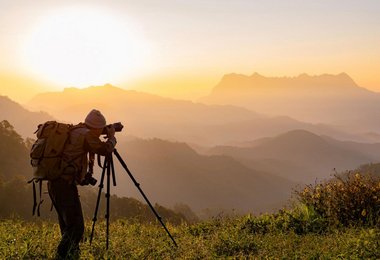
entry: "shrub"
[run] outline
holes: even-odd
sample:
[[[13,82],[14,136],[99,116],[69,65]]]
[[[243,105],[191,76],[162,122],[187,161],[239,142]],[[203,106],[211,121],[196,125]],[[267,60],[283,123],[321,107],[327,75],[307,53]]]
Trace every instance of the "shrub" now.
[[[313,185],[308,185],[302,190],[295,192],[298,200],[309,209],[328,221],[330,225],[357,226],[367,226],[380,225],[380,180],[369,175],[362,175],[359,173],[348,173],[342,176],[337,175],[331,180]]]

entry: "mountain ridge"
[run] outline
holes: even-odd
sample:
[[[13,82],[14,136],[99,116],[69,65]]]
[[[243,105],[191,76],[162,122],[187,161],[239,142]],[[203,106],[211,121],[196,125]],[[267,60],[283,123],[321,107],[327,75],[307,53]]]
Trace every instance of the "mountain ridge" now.
[[[111,85],[95,86],[83,89],[69,88],[60,92],[52,92],[41,94],[32,99],[28,105],[34,109],[49,111],[56,117],[72,123],[82,122],[87,112],[94,108],[101,110],[109,122],[116,122],[120,121],[127,122],[125,130],[133,135],[144,138],[158,137],[163,139],[183,141],[189,143],[197,143],[201,145],[214,145],[233,142],[240,142],[278,134],[294,129],[303,128],[319,134],[324,134],[337,138],[357,141],[376,140],[376,135],[363,136],[339,129],[334,126],[329,125],[305,123],[287,116],[268,116],[263,113],[258,113],[253,110],[234,104],[213,105],[162,97],[148,93],[122,89]]]
[[[376,111],[380,111],[380,93],[368,90],[357,85],[351,77],[346,73],[341,73],[336,75],[330,74],[325,74],[313,76],[302,74],[296,77],[265,77],[257,73],[255,73],[250,76],[239,74],[229,74],[224,76],[212,90],[210,94],[200,99],[200,101],[209,104],[229,104],[244,107],[262,114],[273,115],[286,115],[298,120],[306,122],[331,124],[340,126],[342,128],[350,128],[358,133],[363,132],[363,129],[368,128],[366,131],[380,132],[380,125],[371,123],[380,121],[380,116]]]
[[[219,82],[214,88],[213,91],[217,91],[218,88],[223,89],[227,89],[231,83],[235,83],[239,80],[249,85],[241,84],[245,87],[256,88],[260,88],[259,84],[264,84],[267,88],[268,86],[275,87],[281,87],[281,85],[290,86],[294,86],[299,87],[300,83],[296,81],[302,80],[304,84],[306,80],[310,87],[318,83],[319,87],[324,87],[323,83],[329,83],[333,86],[341,87],[341,86],[358,88],[365,89],[358,86],[355,82],[347,73],[343,72],[335,75],[333,74],[310,75],[303,73],[297,76],[293,77],[270,77],[264,76],[256,72],[251,75],[247,75],[234,73],[225,74]]]
[[[0,120],[6,120],[10,122],[24,138],[32,136],[37,127],[39,123],[51,120],[53,120],[53,117],[47,113],[42,111],[38,112],[33,112],[25,108],[21,105],[15,101],[6,96],[0,96]]]

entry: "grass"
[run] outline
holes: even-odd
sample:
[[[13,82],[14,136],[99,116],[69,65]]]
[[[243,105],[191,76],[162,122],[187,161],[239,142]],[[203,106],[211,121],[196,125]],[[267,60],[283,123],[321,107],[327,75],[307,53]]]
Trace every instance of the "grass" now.
[[[228,258],[235,259],[245,258],[270,259],[380,259],[380,230],[376,228],[353,227],[349,228],[337,228],[321,233],[310,232],[302,234],[298,234],[293,230],[284,231],[279,228],[258,232],[246,226],[253,221],[261,221],[260,217],[245,216],[233,218],[221,218],[190,225],[186,224],[175,226],[168,226],[179,245],[178,249],[174,247],[161,226],[154,224],[142,224],[125,220],[119,220],[111,223],[110,244],[109,250],[105,250],[105,222],[97,223],[95,238],[91,246],[89,242],[91,222],[86,222],[86,231],[84,240],[81,244],[82,259],[224,259]],[[53,258],[55,250],[60,238],[58,224],[45,222],[38,223],[26,222],[19,220],[1,220],[0,225],[0,259],[40,259]]]
[[[120,219],[112,222],[110,228],[110,247],[108,252],[105,248],[105,221],[98,222],[93,245],[88,244],[92,222],[86,222],[86,230],[81,247],[83,259],[276,259],[380,259],[380,180],[356,173],[337,177],[331,180],[307,186],[296,193],[298,203],[288,210],[282,210],[274,214],[266,214],[258,216],[221,217],[193,224],[184,223],[176,225],[166,224],[180,247],[175,248],[163,228],[156,223],[143,223],[136,220]],[[0,259],[42,259],[53,258],[56,247],[60,239],[58,224],[51,222],[29,222],[16,219],[12,220],[0,220]]]

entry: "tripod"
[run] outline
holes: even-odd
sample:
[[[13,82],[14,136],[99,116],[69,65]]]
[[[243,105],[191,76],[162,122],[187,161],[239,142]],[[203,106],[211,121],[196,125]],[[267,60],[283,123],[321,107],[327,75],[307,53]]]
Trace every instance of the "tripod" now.
[[[116,186],[116,182],[114,166],[112,152],[111,154],[106,155],[102,169],[101,180],[100,179],[99,190],[93,219],[92,232],[91,230],[90,244],[92,243],[95,226],[97,219],[97,215],[99,208],[101,193],[104,186],[104,179],[106,174],[106,196],[105,194],[106,200],[106,216],[105,214],[106,222],[106,248],[108,251],[109,245],[109,231],[110,209],[110,185],[111,177],[113,182],[113,186]],[[162,219],[156,211],[140,187],[140,185],[133,176],[132,174],[116,149],[114,149],[113,153],[117,158],[145,200],[156,217],[163,227],[170,238],[173,242],[176,247],[178,247],[176,242],[163,222]]]

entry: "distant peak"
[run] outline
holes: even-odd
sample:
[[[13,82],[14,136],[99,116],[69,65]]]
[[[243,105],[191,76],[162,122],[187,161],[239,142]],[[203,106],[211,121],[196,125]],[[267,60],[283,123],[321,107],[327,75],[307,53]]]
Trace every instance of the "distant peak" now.
[[[319,136],[307,130],[301,129],[294,129],[296,130],[291,130],[285,133],[278,135],[278,137],[283,136],[304,136],[315,137],[319,137]]]
[[[254,78],[264,78],[264,76],[256,72],[255,72],[249,77]]]
[[[344,72],[340,72],[342,73],[338,74],[338,76],[346,77],[350,78],[348,74]]]
[[[309,76],[307,73],[303,73],[299,75],[298,78],[310,78],[310,74]]]
[[[105,88],[109,89],[111,89],[109,88],[115,89],[119,87],[114,86],[111,84],[107,83],[107,84],[96,86],[91,86],[87,88],[84,89],[88,89],[94,88],[99,89],[107,89]]]
[[[228,73],[230,74],[225,74],[223,77],[223,79],[238,78],[247,78],[248,76],[243,74],[233,73]]]
[[[320,136],[316,134],[306,130],[302,129],[294,129],[296,130],[292,130],[279,135],[273,138],[273,140],[281,141],[285,141],[304,142],[316,141],[319,142],[324,142],[323,138]]]
[[[347,80],[349,80],[353,82],[353,80],[347,73],[343,72],[337,75],[337,76],[341,78],[343,78]]]

